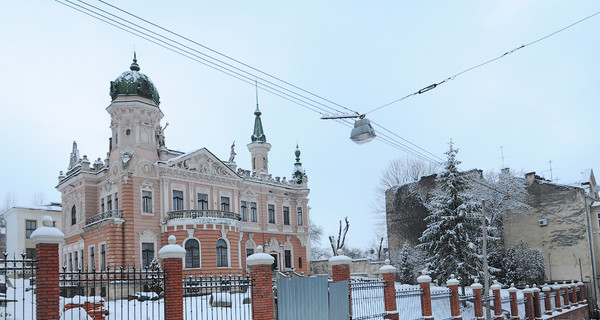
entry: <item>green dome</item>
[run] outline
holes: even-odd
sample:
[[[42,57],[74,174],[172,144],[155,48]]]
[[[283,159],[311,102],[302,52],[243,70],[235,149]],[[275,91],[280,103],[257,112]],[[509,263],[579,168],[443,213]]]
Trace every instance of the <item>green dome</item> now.
[[[113,102],[119,95],[135,95],[147,98],[153,100],[157,106],[160,104],[160,98],[157,90],[150,78],[139,71],[140,69],[134,52],[134,58],[129,71],[125,71],[113,81],[110,82],[110,95]]]

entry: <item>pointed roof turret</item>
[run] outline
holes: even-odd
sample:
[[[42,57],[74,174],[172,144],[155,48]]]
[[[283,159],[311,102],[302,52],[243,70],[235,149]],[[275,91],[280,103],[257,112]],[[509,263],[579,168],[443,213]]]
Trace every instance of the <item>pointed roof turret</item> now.
[[[259,109],[258,98],[258,93],[256,93],[256,103],[257,101],[256,109],[254,113],[256,117],[255,116],[255,121],[253,133],[251,137],[252,142],[266,142],[266,137],[263,130],[262,122],[260,117],[262,113]]]
[[[300,159],[301,152],[297,144],[295,152],[296,159],[296,163],[294,165],[293,176],[293,180],[297,182],[295,183],[301,184],[306,181],[306,176],[305,171],[302,166],[302,162],[301,164]]]

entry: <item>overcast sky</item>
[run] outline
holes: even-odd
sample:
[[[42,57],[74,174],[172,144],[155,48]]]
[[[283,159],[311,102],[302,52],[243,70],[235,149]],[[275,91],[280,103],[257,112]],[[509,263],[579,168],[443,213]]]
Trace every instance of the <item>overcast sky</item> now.
[[[305,1],[292,3],[281,1],[114,1],[110,2],[221,52],[352,109],[365,112],[560,29],[600,10],[598,1],[513,1]],[[55,188],[59,171],[66,170],[73,140],[77,141],[82,155],[104,159],[108,150],[109,126],[109,83],[129,67],[135,47],[141,71],[149,76],[159,90],[165,122],[171,123],[165,132],[167,147],[185,152],[205,147],[223,160],[228,160],[231,143],[236,140],[237,167],[251,168],[247,149],[254,122],[255,88],[64,6],[54,1],[4,1],[0,15],[0,86],[1,136],[0,204],[7,194],[14,194],[18,205],[30,205],[35,193],[42,193],[47,201],[61,201]],[[451,137],[460,151],[461,169],[498,170],[502,165],[500,146],[504,148],[505,164],[518,172],[536,172],[550,179],[549,161],[552,161],[552,177],[565,184],[576,182],[585,168],[599,169],[600,15],[495,62],[465,74],[433,90],[369,114],[369,118],[443,159]],[[319,119],[319,115],[261,90],[259,96],[265,133],[271,145],[270,172],[275,176],[291,177],[296,141],[302,150],[302,161],[309,177],[311,218],[329,234],[336,233],[337,221],[348,215],[350,221],[349,246],[366,247],[374,226],[372,208],[379,176],[390,160],[406,154],[376,140],[361,146],[349,140],[350,129],[333,122]]]

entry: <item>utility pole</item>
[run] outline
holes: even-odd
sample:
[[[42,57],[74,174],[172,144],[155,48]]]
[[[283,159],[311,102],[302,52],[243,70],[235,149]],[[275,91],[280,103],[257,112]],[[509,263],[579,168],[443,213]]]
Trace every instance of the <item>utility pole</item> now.
[[[489,296],[489,278],[488,269],[487,246],[487,237],[486,214],[486,205],[485,200],[482,200],[482,230],[483,238],[482,242],[483,248],[482,252],[483,254],[484,283],[484,295],[486,298],[485,307],[486,305],[486,319],[491,319],[491,312]]]

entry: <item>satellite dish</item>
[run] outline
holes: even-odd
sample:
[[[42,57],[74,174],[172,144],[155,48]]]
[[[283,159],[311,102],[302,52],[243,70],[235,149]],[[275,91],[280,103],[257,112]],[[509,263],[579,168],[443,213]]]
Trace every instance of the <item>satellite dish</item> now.
[[[368,119],[362,118],[356,121],[355,122],[353,130],[352,128],[350,139],[358,144],[362,144],[367,143],[373,140],[376,136],[375,132]]]

